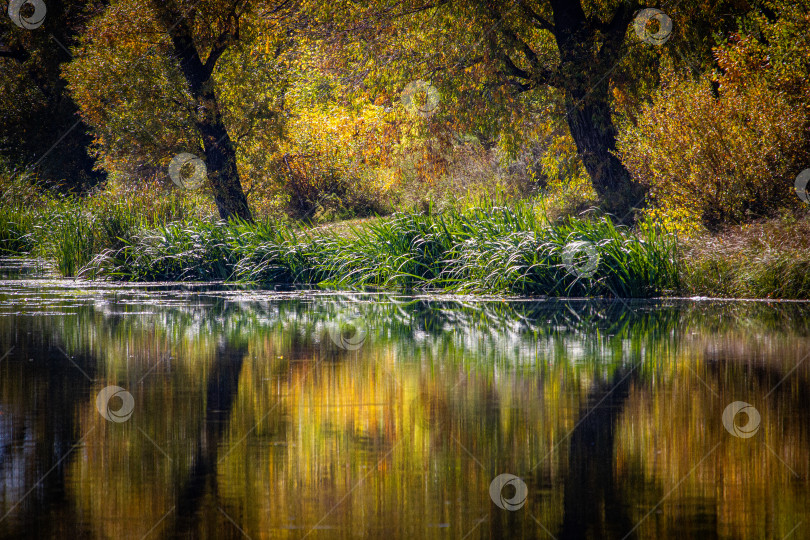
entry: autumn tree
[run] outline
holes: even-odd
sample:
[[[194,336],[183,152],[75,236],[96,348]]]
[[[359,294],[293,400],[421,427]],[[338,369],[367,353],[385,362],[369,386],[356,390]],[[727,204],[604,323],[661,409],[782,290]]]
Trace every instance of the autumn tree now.
[[[711,63],[712,34],[733,25],[736,17],[750,8],[747,2],[719,1],[711,6],[688,0],[677,3],[677,12],[654,18],[644,17],[645,3],[632,0],[523,0],[512,2],[493,0],[416,0],[393,3],[368,2],[354,8],[353,29],[345,43],[352,48],[360,40],[366,57],[379,59],[362,70],[358,86],[366,92],[387,92],[394,101],[398,96],[385,87],[396,83],[403,87],[409,79],[426,79],[441,89],[443,110],[431,120],[451,125],[453,129],[502,139],[505,134],[514,139],[537,136],[526,117],[562,117],[604,210],[621,219],[632,217],[633,208],[644,201],[644,188],[636,183],[616,155],[616,96],[632,96],[631,105],[637,108],[655,85],[659,59],[667,53],[669,62],[695,69]]]
[[[269,133],[275,104],[270,94],[278,78],[272,56],[256,59],[256,45],[271,41],[274,51],[285,48],[284,21],[295,9],[294,3],[233,0],[190,2],[183,1],[117,0],[90,23],[81,43],[75,50],[75,60],[64,70],[72,92],[81,107],[82,116],[93,128],[96,152],[101,166],[110,172],[121,173],[134,178],[166,176],[166,168],[172,157],[182,152],[202,154],[207,170],[208,184],[221,218],[252,219],[238,164],[239,138],[257,125]],[[265,32],[270,37],[258,40]]]
[[[170,44],[169,55],[177,61],[188,88],[192,102],[194,123],[201,137],[209,179],[220,216],[224,219],[236,217],[248,221],[252,219],[237,167],[236,149],[225,125],[216,92],[216,86],[212,76],[220,58],[234,42],[239,39],[240,20],[250,8],[249,3],[242,0],[212,3],[208,10],[200,10],[191,3],[152,0],[151,5],[162,28],[168,33]],[[200,48],[207,49],[207,55],[203,61],[197,41],[201,41]],[[195,27],[203,29],[199,38],[195,40]]]
[[[604,210],[624,221],[643,200],[643,189],[632,178],[616,155],[616,129],[612,115],[610,93],[612,73],[631,46],[639,49],[645,46],[633,34],[628,41],[628,31],[641,4],[637,2],[583,2],[579,0],[550,0],[537,2],[524,1],[510,4],[494,1],[473,1],[469,8],[488,30],[482,41],[484,52],[482,62],[488,62],[493,73],[491,85],[507,89],[510,95],[530,93],[547,87],[561,93],[565,120],[578,152]]]

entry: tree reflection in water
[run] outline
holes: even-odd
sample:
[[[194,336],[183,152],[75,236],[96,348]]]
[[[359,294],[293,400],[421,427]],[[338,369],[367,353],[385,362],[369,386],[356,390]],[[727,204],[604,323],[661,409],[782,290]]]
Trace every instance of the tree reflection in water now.
[[[43,290],[22,281],[18,289],[4,293],[0,307],[0,349],[15,348],[0,363],[0,470],[2,489],[0,532],[3,537],[230,537],[273,538],[381,536],[392,537],[602,537],[783,537],[801,523],[808,511],[808,365],[803,359],[810,351],[806,304],[568,301],[511,302],[384,295],[290,295],[270,299],[263,293],[215,288],[115,288]],[[501,472],[520,476],[530,489],[525,506],[514,512],[499,509],[489,498],[489,483]],[[124,423],[107,422],[95,409],[96,394],[111,383],[127,389],[135,399],[134,415]],[[762,416],[760,431],[750,439],[735,438],[722,427],[721,414],[736,399],[753,404]],[[329,326],[351,317],[366,335],[358,349],[341,348]]]

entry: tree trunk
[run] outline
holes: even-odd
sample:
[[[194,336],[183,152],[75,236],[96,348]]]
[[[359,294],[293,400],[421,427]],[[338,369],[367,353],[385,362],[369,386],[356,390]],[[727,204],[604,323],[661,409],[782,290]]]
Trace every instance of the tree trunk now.
[[[208,176],[218,210],[222,219],[238,218],[246,221],[253,221],[240,180],[236,162],[236,149],[225,127],[214,88],[212,76],[217,60],[226,49],[233,32],[229,30],[225,31],[215,45],[204,64],[193,40],[192,25],[187,17],[193,16],[193,12],[184,14],[177,10],[171,8],[165,0],[155,0],[153,4],[155,11],[170,35],[172,46],[172,56],[179,60],[179,66],[188,85],[190,93],[195,102],[195,123],[202,137]]]
[[[614,216],[619,222],[631,222],[633,209],[640,206],[644,199],[644,192],[640,185],[635,182],[615,154],[616,144],[615,136],[616,132],[611,116],[607,95],[601,96],[594,94],[605,93],[597,89],[589,96],[584,98],[580,97],[587,89],[566,89],[567,122],[579,154],[591,179],[594,189],[602,202],[603,209]]]
[[[237,168],[235,147],[226,130],[213,89],[205,91],[202,96],[194,96],[197,101],[202,112],[198,115],[197,126],[202,135],[208,176],[210,180],[217,208],[222,219],[238,218],[250,222],[252,218],[242,186]]]
[[[559,85],[564,92],[569,129],[604,210],[621,222],[631,222],[633,209],[643,203],[644,191],[632,178],[616,155],[616,131],[611,115],[608,89],[611,72],[620,58],[619,52],[627,29],[633,16],[630,6],[623,4],[618,8],[610,22],[598,28],[586,16],[579,1],[567,0],[551,0],[554,17],[555,37],[561,60]]]

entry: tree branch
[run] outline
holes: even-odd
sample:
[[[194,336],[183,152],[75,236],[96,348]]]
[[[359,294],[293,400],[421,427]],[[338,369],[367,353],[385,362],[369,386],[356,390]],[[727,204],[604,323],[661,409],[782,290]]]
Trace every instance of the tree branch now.
[[[610,21],[606,22],[588,20],[588,25],[605,35],[605,41],[599,52],[599,56],[605,61],[612,64],[618,56],[618,52],[624,41],[624,37],[628,26],[632,23],[634,16],[634,3],[630,2],[622,2],[614,13]]]
[[[536,54],[527,43],[518,36],[508,27],[503,27],[501,31],[504,36],[508,39],[523,52],[533,69],[536,70],[540,67],[538,58]]]
[[[0,58],[8,58],[16,60],[21,63],[25,62],[31,55],[21,48],[16,48],[14,49],[4,50],[0,50]]]
[[[509,76],[517,77],[526,80],[531,80],[533,74],[516,66],[511,59],[506,53],[502,53],[498,55],[504,63],[508,72]]]
[[[522,52],[531,66],[530,71],[525,70],[517,66],[508,54],[497,46],[493,38],[490,38],[491,48],[505,64],[508,75],[530,81],[532,82],[529,86],[521,91],[527,91],[541,84],[552,84],[554,72],[542,65],[537,55],[527,42],[522,39],[510,28],[506,26],[502,26],[499,32],[511,45]]]
[[[217,37],[206,61],[203,67],[207,80],[213,73],[217,62],[222,55],[232,43],[239,40],[240,14],[238,10],[240,1],[238,0],[233,4],[232,10],[228,14],[226,28]]]
[[[231,44],[233,40],[237,39],[229,29],[218,36],[210,53],[203,67],[206,80],[210,78],[216,66],[218,60]]]
[[[526,0],[521,0],[520,3],[521,8],[529,15],[533,22],[536,27],[541,29],[546,30],[555,35],[556,30],[555,26],[549,21],[540,15],[531,8],[525,1]]]

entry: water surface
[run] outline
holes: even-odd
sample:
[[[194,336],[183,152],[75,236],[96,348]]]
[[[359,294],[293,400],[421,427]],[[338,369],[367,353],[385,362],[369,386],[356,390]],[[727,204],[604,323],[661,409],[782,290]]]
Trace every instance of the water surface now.
[[[802,303],[691,301],[502,300],[400,295],[256,290],[221,285],[92,283],[45,279],[5,264],[0,283],[0,534],[4,538],[382,538],[805,538],[810,536],[810,361],[810,305]],[[751,406],[723,425],[724,410],[738,400]],[[502,473],[519,478],[491,496],[490,485]]]

